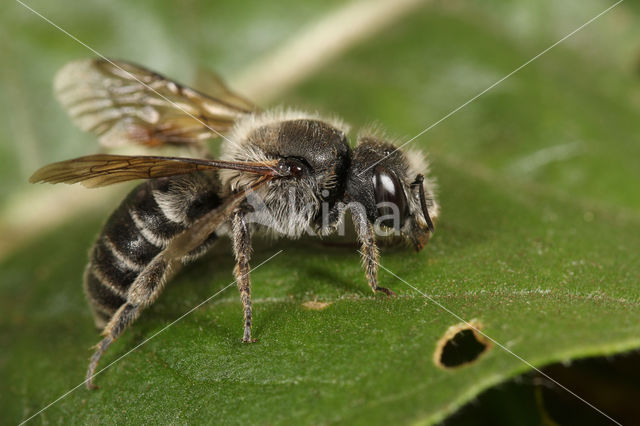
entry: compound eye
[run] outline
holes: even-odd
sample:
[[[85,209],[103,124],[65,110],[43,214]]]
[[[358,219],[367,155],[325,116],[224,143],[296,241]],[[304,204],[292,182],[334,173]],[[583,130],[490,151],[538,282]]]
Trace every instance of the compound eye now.
[[[377,166],[374,170],[373,181],[378,217],[386,216],[386,218],[379,224],[399,230],[403,226],[407,212],[407,201],[401,184],[398,178],[393,172],[382,166]],[[396,209],[389,205],[395,203]]]
[[[307,171],[305,165],[302,160],[293,157],[289,157],[284,160],[278,167],[281,173],[286,176],[290,176],[297,179],[303,177]]]
[[[291,164],[291,172],[293,176],[293,177],[298,178],[302,175],[303,171],[304,170],[302,166],[298,164]]]

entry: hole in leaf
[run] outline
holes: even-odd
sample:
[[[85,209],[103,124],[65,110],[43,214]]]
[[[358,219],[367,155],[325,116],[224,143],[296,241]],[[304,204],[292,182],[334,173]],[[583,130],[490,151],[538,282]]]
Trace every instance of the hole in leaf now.
[[[491,347],[491,342],[486,339],[482,334],[478,332],[481,328],[481,324],[475,320],[468,323],[463,323],[452,326],[447,330],[442,338],[438,341],[434,355],[434,361],[437,366],[444,369],[450,369],[470,364],[474,362]]]

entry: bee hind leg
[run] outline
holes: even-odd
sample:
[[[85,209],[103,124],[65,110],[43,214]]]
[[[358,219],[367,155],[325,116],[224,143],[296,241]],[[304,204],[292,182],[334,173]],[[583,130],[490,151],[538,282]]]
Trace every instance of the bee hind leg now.
[[[88,389],[96,389],[93,379],[96,375],[95,371],[102,356],[113,342],[123,333],[125,329],[137,319],[142,309],[152,303],[158,297],[164,286],[170,273],[174,270],[174,263],[166,260],[161,252],[139,275],[129,289],[127,296],[127,302],[120,307],[113,315],[103,331],[104,339],[95,347],[95,351],[90,360],[86,375],[85,384]]]
[[[95,346],[95,351],[90,360],[86,375],[85,384],[88,389],[97,389],[98,387],[92,382],[95,375],[95,370],[102,356],[108,348],[131,323],[135,321],[139,315],[141,308],[130,303],[125,303],[116,312],[105,328],[103,334],[105,336],[102,341]]]

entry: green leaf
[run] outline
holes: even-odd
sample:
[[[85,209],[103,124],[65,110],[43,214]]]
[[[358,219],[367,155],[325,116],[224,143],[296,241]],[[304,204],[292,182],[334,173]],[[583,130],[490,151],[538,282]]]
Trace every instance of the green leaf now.
[[[80,287],[86,252],[106,215],[84,215],[38,238],[1,261],[0,308],[0,351],[0,414],[7,423],[23,420],[56,401],[36,418],[40,421],[83,423],[196,422],[253,423],[436,423],[488,388],[531,369],[513,354],[538,367],[585,356],[606,355],[640,347],[640,266],[638,262],[640,210],[637,102],[640,84],[628,56],[638,11],[624,3],[429,131],[410,145],[430,152],[443,210],[434,240],[419,254],[397,248],[383,248],[382,265],[402,280],[382,269],[380,280],[399,294],[393,299],[371,295],[353,246],[335,247],[318,240],[256,242],[253,266],[280,250],[284,252],[252,272],[256,344],[241,344],[242,313],[236,289],[231,288],[168,328],[177,318],[232,282],[233,261],[227,241],[221,241],[206,258],[180,272],[162,295],[104,356],[101,366],[111,366],[95,379],[102,389],[90,393],[82,387],[55,401],[82,382],[90,347],[99,340]],[[283,95],[282,102],[338,113],[358,127],[377,120],[401,141],[409,139],[609,6],[603,0],[563,6],[550,1],[534,6],[522,1],[508,6],[499,4],[431,5],[333,61],[303,85]],[[297,7],[290,1],[275,9],[254,1],[243,19],[244,8],[199,4],[181,9],[171,4],[131,6],[118,2],[124,9],[101,5],[105,20],[93,7],[82,6],[63,20],[79,37],[114,56],[129,57],[169,74],[176,61],[185,61],[209,47],[215,52],[203,62],[236,68],[250,59],[232,37],[227,45],[216,40],[226,34],[242,35],[249,51],[258,48],[248,36],[262,22],[270,47],[332,5]],[[71,58],[90,55],[28,13],[17,8],[11,28],[24,36],[14,42],[12,54],[32,62],[43,56],[48,69],[24,74],[25,123],[34,123],[32,136],[40,160],[90,150],[91,136],[79,137],[58,108],[48,120],[37,100],[52,108],[49,72]],[[495,340],[476,361],[447,371],[432,362],[437,342],[462,319],[482,325],[482,331]],[[135,29],[141,16],[152,46],[163,50],[159,58],[142,46],[116,49],[130,37],[117,28]],[[20,173],[12,165],[2,172],[15,178]],[[71,145],[62,146],[63,135],[73,135]],[[10,192],[23,188],[4,183]],[[25,151],[3,147],[14,155]],[[17,79],[22,73],[3,70]],[[192,35],[184,27],[199,28]],[[28,20],[28,29],[17,29]]]

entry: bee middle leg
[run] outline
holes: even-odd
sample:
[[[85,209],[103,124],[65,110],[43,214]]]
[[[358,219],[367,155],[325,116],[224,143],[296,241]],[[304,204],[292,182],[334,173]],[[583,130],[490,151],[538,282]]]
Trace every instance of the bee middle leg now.
[[[375,240],[375,236],[372,225],[367,219],[366,213],[363,206],[358,203],[349,203],[349,207],[351,214],[361,246],[362,262],[369,285],[374,292],[382,292],[389,296],[395,296],[395,293],[389,289],[378,285],[378,266],[379,252]]]
[[[254,342],[251,337],[252,315],[250,274],[250,268],[249,263],[251,251],[251,243],[250,232],[247,225],[243,211],[238,210],[234,214],[232,220],[232,235],[234,255],[237,263],[234,269],[234,274],[239,291],[243,307],[244,317],[244,325],[243,342]]]

